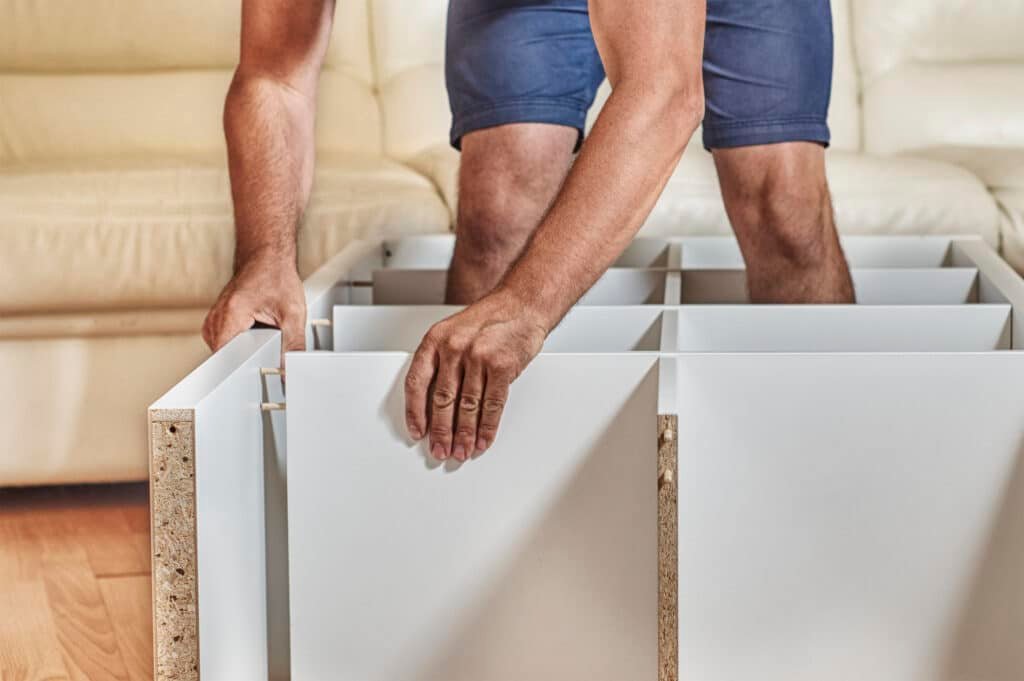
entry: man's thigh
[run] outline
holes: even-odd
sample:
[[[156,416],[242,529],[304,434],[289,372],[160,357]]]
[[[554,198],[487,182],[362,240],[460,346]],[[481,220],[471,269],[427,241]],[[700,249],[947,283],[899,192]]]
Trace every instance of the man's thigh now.
[[[832,32],[829,0],[708,0],[704,60],[704,80],[706,103],[703,136],[705,148],[716,149],[790,142],[812,142],[825,146],[830,140],[826,121],[831,87],[832,61]]]
[[[463,136],[471,132],[513,123],[531,123],[557,125],[577,130],[576,143],[581,140],[587,111],[605,74],[590,29],[586,0],[450,0],[446,44],[446,81],[453,118],[450,140],[453,147],[460,148]]]

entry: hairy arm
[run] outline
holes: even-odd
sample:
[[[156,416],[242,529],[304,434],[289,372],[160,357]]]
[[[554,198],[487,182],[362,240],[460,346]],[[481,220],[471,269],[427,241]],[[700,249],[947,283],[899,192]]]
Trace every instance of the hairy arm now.
[[[428,434],[434,457],[464,459],[487,448],[493,442],[509,386],[540,349],[544,338],[579,298],[617,258],[638,231],[667,182],[703,114],[702,53],[706,9],[703,0],[589,0],[591,26],[613,89],[560,193],[518,261],[491,295],[432,328],[418,349],[406,378],[406,417],[410,434],[417,439]]]
[[[208,314],[203,330],[205,339],[214,351],[258,321],[283,329],[282,351],[304,348],[305,306],[304,295],[296,267],[296,231],[310,193],[314,163],[314,117],[318,77],[329,38],[333,12],[333,0],[308,0],[294,4],[285,0],[244,0],[242,7],[242,33],[240,59],[225,102],[224,119],[235,221],[236,245],[233,276]]]
[[[508,274],[498,289],[519,299],[542,327],[550,330],[625,249],[649,214],[703,115],[703,91],[701,67],[705,18],[704,2],[696,0],[590,0],[592,30],[613,89],[559,195],[519,261]]]

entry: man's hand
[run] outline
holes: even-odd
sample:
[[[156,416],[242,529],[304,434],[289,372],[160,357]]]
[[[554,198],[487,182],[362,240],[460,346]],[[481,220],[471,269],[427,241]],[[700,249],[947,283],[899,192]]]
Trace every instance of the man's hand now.
[[[206,317],[203,327],[203,339],[215,352],[237,335],[250,328],[257,322],[280,328],[282,332],[282,369],[285,352],[304,349],[306,308],[304,290],[293,260],[274,256],[253,257],[241,265],[224,289]]]
[[[285,0],[242,0],[240,59],[225,101],[224,124],[234,210],[236,242],[234,275],[208,314],[203,327],[203,338],[214,352],[258,321],[282,329],[282,369],[284,352],[305,349],[305,293],[295,267],[296,232],[313,182],[314,146],[314,114],[319,72],[327,49],[333,17],[334,0],[311,0],[296,3]]]
[[[540,350],[549,329],[512,296],[498,292],[484,298],[462,311],[434,325],[426,335],[415,353],[405,381],[406,415],[407,428],[414,439],[419,440],[428,434],[431,455],[440,461],[452,457],[461,462],[486,450],[494,441],[510,385]]]
[[[431,454],[442,460],[450,454],[462,460],[492,444],[510,383],[539,351],[545,336],[630,243],[651,210],[679,160],[704,111],[701,65],[706,8],[704,0],[589,0],[590,20],[595,40],[613,89],[561,190],[515,265],[506,274],[495,293],[432,328],[416,353],[406,381],[407,424],[411,435],[418,440],[429,431]]]

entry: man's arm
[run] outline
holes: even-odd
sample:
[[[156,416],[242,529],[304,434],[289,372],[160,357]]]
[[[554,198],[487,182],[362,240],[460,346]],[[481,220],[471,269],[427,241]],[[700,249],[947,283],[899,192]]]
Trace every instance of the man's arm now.
[[[202,336],[214,351],[258,321],[282,329],[282,352],[305,348],[305,299],[296,264],[296,234],[299,220],[310,195],[314,162],[314,117],[318,76],[329,39],[334,0],[308,0],[296,3],[285,0],[243,0],[240,60],[226,98],[224,120],[235,219],[236,241],[234,274],[205,319]]]
[[[607,73],[614,87],[558,197],[522,255],[493,293],[465,310],[433,326],[418,348],[406,378],[406,421],[410,433],[416,440],[428,435],[434,457],[465,459],[488,448],[495,438],[509,385],[539,351],[547,334],[628,245],[654,205],[703,114],[702,54],[706,8],[703,0],[590,0],[591,26]]]

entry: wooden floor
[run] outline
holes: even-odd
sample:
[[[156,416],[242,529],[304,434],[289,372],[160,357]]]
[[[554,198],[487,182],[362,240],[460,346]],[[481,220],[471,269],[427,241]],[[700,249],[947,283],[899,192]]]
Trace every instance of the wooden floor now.
[[[0,681],[85,680],[139,680],[152,678],[149,526],[147,488],[144,484],[0,490]]]

